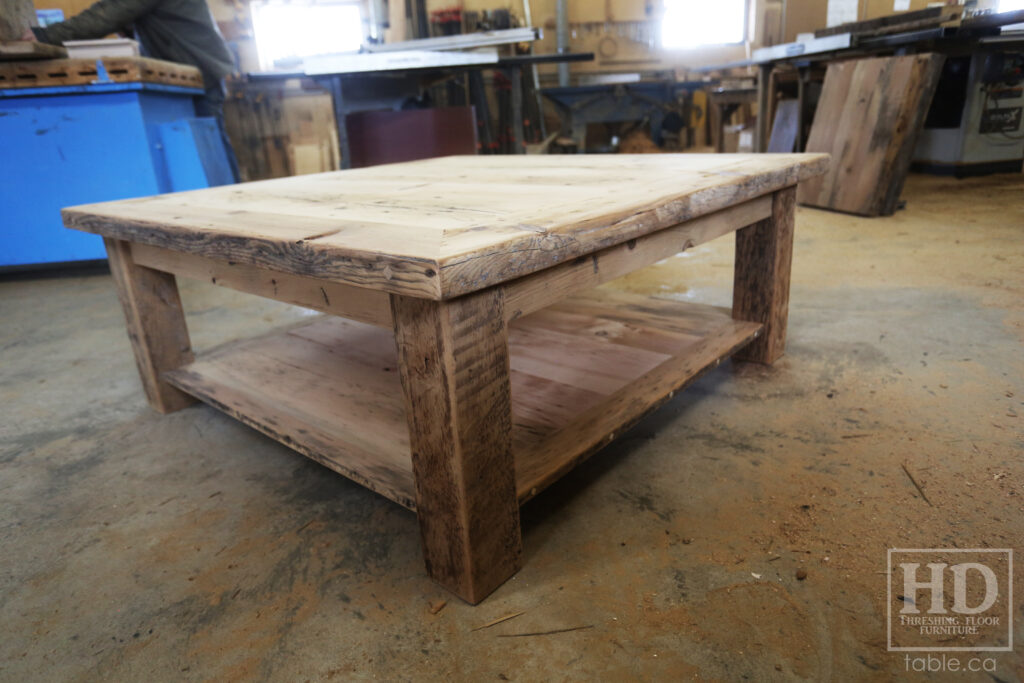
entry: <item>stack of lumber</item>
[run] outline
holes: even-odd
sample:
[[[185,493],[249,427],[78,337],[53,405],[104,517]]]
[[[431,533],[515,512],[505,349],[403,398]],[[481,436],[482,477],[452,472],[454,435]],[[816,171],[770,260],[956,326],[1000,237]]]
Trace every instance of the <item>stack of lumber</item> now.
[[[225,105],[225,127],[236,154],[242,180],[249,181],[337,170],[341,161],[331,96],[327,93],[273,85],[240,84],[231,84],[229,97]]]
[[[959,6],[938,6],[915,11],[904,12],[862,21],[841,24],[815,31],[815,37],[819,38],[846,33],[850,33],[856,36],[875,36],[931,28],[959,19],[963,8]]]
[[[808,205],[867,216],[890,215],[895,212],[917,139],[927,114],[945,58],[934,53],[909,56],[873,58],[832,63],[828,67],[822,92],[806,148],[806,152],[826,152],[832,154],[832,164],[825,175],[807,180],[799,187],[799,201]]]

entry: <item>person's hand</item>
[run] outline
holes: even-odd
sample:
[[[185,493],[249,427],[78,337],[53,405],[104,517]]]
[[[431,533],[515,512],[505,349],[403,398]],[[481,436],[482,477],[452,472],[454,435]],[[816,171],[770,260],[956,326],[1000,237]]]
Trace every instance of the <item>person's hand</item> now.
[[[20,40],[25,41],[35,41],[36,39],[35,35],[31,29],[32,28],[26,28],[20,38]]]

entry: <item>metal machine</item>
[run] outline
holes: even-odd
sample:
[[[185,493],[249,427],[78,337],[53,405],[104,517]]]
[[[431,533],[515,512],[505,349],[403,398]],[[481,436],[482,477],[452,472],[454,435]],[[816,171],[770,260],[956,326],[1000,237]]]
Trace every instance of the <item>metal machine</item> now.
[[[1007,172],[1020,172],[1024,163],[1024,126],[1021,121],[1024,110],[1024,52],[986,52],[967,56],[948,58],[928,115],[915,150],[913,168],[921,171],[962,177]]]

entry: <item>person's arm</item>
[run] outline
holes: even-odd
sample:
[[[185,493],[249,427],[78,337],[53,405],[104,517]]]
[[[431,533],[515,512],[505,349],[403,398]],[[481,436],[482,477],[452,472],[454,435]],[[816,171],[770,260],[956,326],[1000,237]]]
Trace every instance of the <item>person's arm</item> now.
[[[118,31],[153,9],[161,0],[99,0],[87,9],[65,21],[45,27],[32,27],[32,31],[37,39],[41,42],[60,45],[62,42],[70,40],[97,39]]]

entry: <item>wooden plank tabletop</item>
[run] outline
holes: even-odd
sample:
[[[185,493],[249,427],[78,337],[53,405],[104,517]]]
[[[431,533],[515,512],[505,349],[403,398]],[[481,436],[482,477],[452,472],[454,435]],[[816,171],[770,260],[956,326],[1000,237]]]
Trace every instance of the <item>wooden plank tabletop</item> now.
[[[823,173],[830,162],[827,154],[658,154],[634,155],[469,156],[450,157],[257,182],[69,208],[63,211],[65,226],[74,229],[337,282],[430,299],[447,299],[504,282],[768,193]]]

